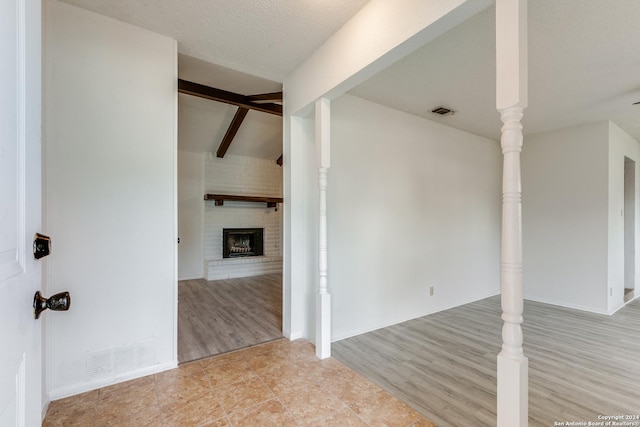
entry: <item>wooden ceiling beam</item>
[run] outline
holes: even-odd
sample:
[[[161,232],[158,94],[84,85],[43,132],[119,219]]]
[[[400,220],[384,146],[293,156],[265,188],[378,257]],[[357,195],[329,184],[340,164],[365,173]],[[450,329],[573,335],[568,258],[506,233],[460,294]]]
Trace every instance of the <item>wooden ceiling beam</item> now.
[[[283,107],[279,104],[271,103],[264,103],[254,102],[252,97],[231,92],[188,81],[182,79],[178,79],[178,92],[233,105],[247,109],[255,110],[274,115],[282,116]]]
[[[249,108],[239,107],[235,114],[233,119],[217,151],[217,157],[222,158],[225,156],[226,152],[231,144],[238,130],[246,116],[249,110]]]
[[[215,88],[186,80],[178,79],[178,92],[236,106],[238,107],[233,119],[226,132],[224,137],[219,146],[216,155],[220,158],[224,157],[246,116],[249,110],[253,110],[275,115],[282,116],[283,112],[283,105],[267,101],[282,101],[282,92],[277,92],[253,95],[248,96]]]
[[[267,93],[263,94],[249,95],[248,98],[252,101],[282,101],[283,99],[283,94],[280,90],[280,92]]]

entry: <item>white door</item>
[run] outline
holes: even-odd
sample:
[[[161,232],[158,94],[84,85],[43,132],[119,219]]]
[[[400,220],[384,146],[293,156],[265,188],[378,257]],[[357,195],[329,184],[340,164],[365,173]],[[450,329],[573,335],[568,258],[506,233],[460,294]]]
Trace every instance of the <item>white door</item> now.
[[[41,287],[41,261],[35,261],[31,249],[32,238],[41,225],[40,103],[41,95],[41,41],[40,0],[0,0],[0,103],[0,397],[0,426],[40,426],[42,416],[42,353],[41,320],[34,320],[32,306],[33,296]]]

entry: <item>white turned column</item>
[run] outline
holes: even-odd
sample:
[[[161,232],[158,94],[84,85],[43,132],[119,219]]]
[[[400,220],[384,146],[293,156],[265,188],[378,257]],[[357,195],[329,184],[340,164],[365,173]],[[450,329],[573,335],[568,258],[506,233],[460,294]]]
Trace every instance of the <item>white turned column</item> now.
[[[327,171],[330,165],[330,101],[326,99],[318,99],[315,104],[316,148],[317,152],[319,195],[319,270],[318,293],[316,303],[316,356],[322,360],[331,356],[331,296],[328,291],[328,280],[327,271],[328,267],[327,218],[327,205],[326,200],[327,182]]]
[[[503,172],[502,246],[501,281],[501,298],[504,324],[502,331],[503,346],[497,360],[498,392],[497,396],[498,412],[498,427],[524,427],[528,425],[528,361],[523,352],[523,337],[521,325],[523,320],[522,257],[521,194],[520,163],[520,155],[522,144],[522,127],[521,122],[523,107],[513,107],[500,112],[503,123],[501,143],[504,157]]]
[[[501,289],[502,317],[504,322],[502,332],[503,346],[497,358],[497,427],[526,427],[528,423],[528,361],[523,352],[523,337],[521,325],[523,320],[522,245],[521,184],[520,157],[523,139],[521,119],[527,103],[527,37],[526,0],[496,0],[496,51],[497,107],[503,123],[501,141],[503,156],[503,198],[502,221]]]

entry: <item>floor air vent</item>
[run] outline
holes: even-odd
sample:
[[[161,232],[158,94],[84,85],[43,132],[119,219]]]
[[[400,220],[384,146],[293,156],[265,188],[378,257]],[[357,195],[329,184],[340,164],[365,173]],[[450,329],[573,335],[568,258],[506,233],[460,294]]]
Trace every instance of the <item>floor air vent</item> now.
[[[157,364],[156,349],[156,339],[152,338],[138,343],[121,347],[92,352],[87,352],[87,359],[86,376],[89,381],[113,379],[122,374],[153,366]]]

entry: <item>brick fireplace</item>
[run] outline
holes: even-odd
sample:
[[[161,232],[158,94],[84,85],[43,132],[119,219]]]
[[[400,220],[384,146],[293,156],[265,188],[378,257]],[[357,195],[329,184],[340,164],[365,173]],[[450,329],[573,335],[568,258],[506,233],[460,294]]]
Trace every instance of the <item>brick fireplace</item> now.
[[[236,201],[224,201],[224,205],[216,205],[216,200],[205,200],[204,227],[204,271],[206,280],[213,280],[251,276],[282,272],[282,209],[268,207],[266,203],[259,203]],[[223,160],[211,155],[205,159],[205,193],[257,196],[281,197],[282,170],[274,161],[227,155]],[[262,230],[262,237],[252,236],[245,234],[257,230]],[[232,238],[231,247],[235,246],[234,250],[224,248],[229,245],[229,235],[236,235]],[[262,239],[262,252],[257,246]]]

